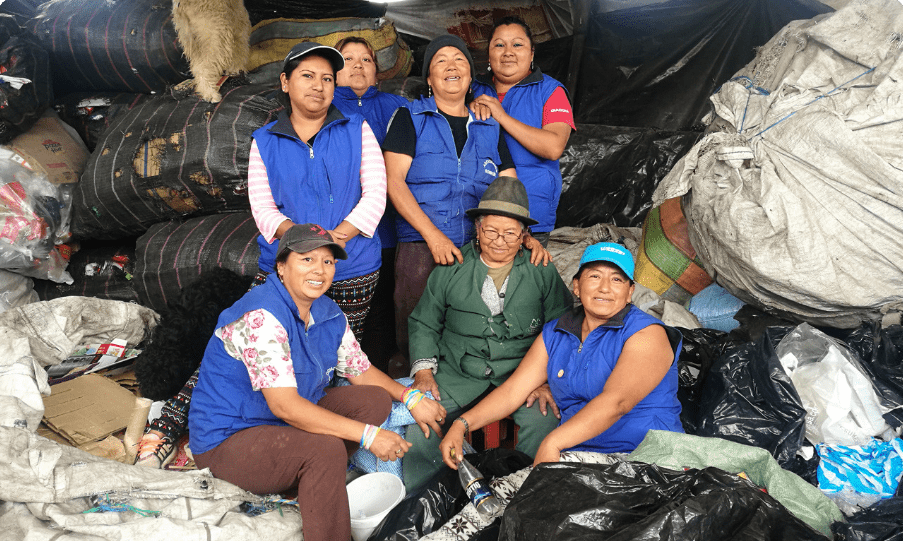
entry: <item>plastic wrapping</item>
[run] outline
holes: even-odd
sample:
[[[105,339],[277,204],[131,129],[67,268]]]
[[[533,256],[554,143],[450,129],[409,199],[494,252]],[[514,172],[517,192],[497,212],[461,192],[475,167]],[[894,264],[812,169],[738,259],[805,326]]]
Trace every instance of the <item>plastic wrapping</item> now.
[[[135,238],[108,242],[74,245],[67,269],[74,281],[70,284],[57,283],[47,280],[36,280],[34,289],[42,300],[49,300],[65,296],[83,296],[137,303],[140,299],[133,281],[135,262]]]
[[[658,184],[678,161],[696,142],[703,135],[698,132],[684,132],[662,131],[646,128],[632,128],[579,124],[576,132],[572,133],[560,161],[563,184],[556,220],[556,227],[570,226],[585,227],[600,223],[614,224],[621,227],[641,227],[646,214],[652,206],[651,197]]]
[[[145,94],[106,92],[96,92],[92,93],[76,93],[68,94],[62,98],[57,100],[54,107],[62,120],[75,129],[89,150],[93,152],[96,146],[116,116],[132,109],[149,96]]]
[[[39,301],[37,293],[33,290],[33,280],[19,274],[0,269],[0,313],[12,308],[16,308],[29,303]]]
[[[50,52],[54,77],[54,86],[60,93],[80,91],[115,91],[149,93],[163,91],[168,86],[190,78],[188,63],[183,55],[172,20],[172,3],[153,0],[105,1],[63,0],[51,0],[43,3],[27,26],[40,42]]]
[[[6,144],[16,136],[27,131],[41,116],[53,100],[52,78],[49,54],[36,38],[18,26],[15,18],[8,14],[0,14],[0,144]]]
[[[411,493],[398,505],[389,514],[380,524],[370,538],[374,541],[412,541],[436,531],[466,506],[470,501],[458,478],[458,473],[450,468],[444,466],[419,492]],[[467,459],[482,473],[487,480],[515,472],[532,464],[532,459],[518,451],[498,448],[475,454],[467,455]],[[497,523],[480,532],[479,539],[496,539],[498,535]]]
[[[501,526],[500,541],[533,541],[615,539],[728,541],[740,539],[801,540],[825,540],[824,536],[793,515],[782,505],[749,481],[715,468],[675,471],[644,463],[626,462],[610,465],[556,463],[540,465],[532,472],[506,509]]]
[[[772,0],[756,2],[739,2],[735,0],[672,0],[661,2],[642,2],[641,6],[611,11],[595,10],[590,15],[585,45],[582,53],[577,89],[571,89],[579,122],[620,126],[656,127],[660,129],[681,130],[700,123],[711,107],[708,102],[709,95],[754,57],[758,48],[790,21],[809,18],[831,11],[830,7],[811,0]],[[636,5],[640,2],[605,2],[612,5]]]
[[[136,261],[133,282],[141,303],[158,311],[164,310],[169,302],[175,302],[181,294],[182,288],[196,279],[205,271],[222,267],[233,271],[242,276],[252,277],[258,273],[259,248],[256,240],[259,232],[250,212],[207,216],[183,221],[179,220],[155,224],[136,241]]]
[[[794,384],[807,412],[805,433],[808,440],[814,443],[825,443],[839,445],[864,445],[874,437],[889,436],[891,428],[882,417],[885,413],[902,405],[893,403],[879,396],[868,375],[850,351],[821,332],[805,323],[792,330],[776,347],[776,352],[782,365]]]
[[[54,185],[43,176],[37,174],[20,163],[18,155],[6,149],[0,149],[0,241],[0,268],[16,272],[30,277],[49,279],[54,281],[71,283],[72,279],[65,270],[66,262],[54,245],[68,238],[68,219],[71,208],[71,185]]]
[[[851,515],[846,522],[837,522],[832,527],[835,541],[903,541],[903,496],[896,497],[884,500]]]
[[[230,78],[220,89],[223,97],[221,102],[213,104],[180,90],[147,99],[116,117],[88,161],[76,191],[72,230],[79,239],[112,239],[140,235],[152,225],[176,218],[246,210],[250,208],[247,192],[247,170],[253,131],[273,120],[282,106],[266,97],[272,92],[271,86],[243,84],[241,80]]]
[[[679,328],[683,337],[682,348],[678,361],[678,371],[679,385],[677,395],[682,407],[681,414],[681,419],[684,430],[690,434],[696,434],[699,414],[699,404],[702,394],[702,390],[709,372],[714,362],[723,354],[732,348],[736,348],[744,343],[721,331],[706,328],[692,329]]]
[[[790,465],[803,443],[806,411],[792,382],[780,363],[774,349],[776,345],[790,329],[769,327],[757,341],[745,344],[723,355],[715,361],[707,377],[701,393],[698,424],[696,435],[722,438],[767,449],[783,468]]]

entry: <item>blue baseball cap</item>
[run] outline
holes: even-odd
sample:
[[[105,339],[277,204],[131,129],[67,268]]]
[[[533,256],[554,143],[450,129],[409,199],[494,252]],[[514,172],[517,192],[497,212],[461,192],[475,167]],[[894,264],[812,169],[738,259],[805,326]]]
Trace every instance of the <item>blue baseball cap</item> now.
[[[586,264],[596,262],[609,262],[617,266],[630,280],[634,280],[634,273],[635,265],[633,257],[629,250],[617,243],[605,242],[588,246],[584,251],[579,263],[579,268],[582,269]]]

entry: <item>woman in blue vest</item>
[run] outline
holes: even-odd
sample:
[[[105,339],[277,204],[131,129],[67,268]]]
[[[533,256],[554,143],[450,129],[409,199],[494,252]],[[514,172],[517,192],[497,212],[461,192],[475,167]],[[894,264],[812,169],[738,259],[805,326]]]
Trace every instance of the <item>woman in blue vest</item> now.
[[[557,462],[562,451],[569,450],[609,453],[633,451],[650,429],[683,432],[680,417],[681,406],[677,398],[678,382],[677,362],[682,340],[680,333],[630,304],[634,288],[634,263],[632,255],[623,246],[613,243],[599,243],[585,248],[572,288],[582,305],[544,325],[542,332],[512,375],[472,409],[456,419],[440,445],[445,463],[454,468],[462,455],[462,440],[466,433],[506,417],[521,406],[533,389],[547,382],[560,414],[560,425],[547,435],[539,446],[534,463]]]
[[[516,17],[505,17],[496,23],[489,44],[490,72],[485,75],[478,76],[474,85],[475,98],[471,107],[480,118],[493,117],[504,129],[507,144],[515,163],[519,178],[526,186],[530,200],[531,215],[540,223],[531,228],[533,236],[545,246],[555,225],[556,212],[562,188],[562,179],[558,161],[575,126],[571,107],[564,87],[556,80],[542,73],[533,63],[534,49],[531,30],[524,21]]]
[[[476,207],[488,185],[500,175],[516,177],[514,165],[496,120],[476,118],[468,109],[466,103],[471,87],[474,63],[464,41],[457,36],[443,35],[432,40],[426,48],[423,64],[423,75],[428,87],[428,95],[415,101],[407,108],[398,109],[391,122],[382,148],[386,164],[389,197],[398,213],[395,297],[397,342],[403,354],[407,355],[408,334],[407,321],[424,290],[430,273],[436,265],[449,265],[464,261],[460,247],[474,238],[475,230],[464,211]],[[549,253],[534,249],[532,237],[528,237],[525,247],[532,250],[531,259],[534,263]]]
[[[334,104],[344,115],[361,114],[371,127],[378,142],[382,144],[391,118],[397,108],[407,106],[409,101],[400,95],[377,91],[377,74],[379,66],[375,52],[367,40],[357,36],[342,38],[335,46],[345,58],[345,67],[338,72]],[[397,243],[395,210],[388,204],[376,231],[382,247],[382,264],[380,268],[380,277],[364,327],[364,347],[371,361],[382,369],[387,371],[389,358],[395,351],[395,340],[384,338],[395,336],[393,299],[395,248]]]
[[[446,410],[417,391],[407,389],[370,365],[351,332],[346,316],[325,294],[334,279],[337,260],[347,260],[348,255],[326,230],[315,224],[292,225],[281,237],[275,257],[274,272],[221,314],[202,361],[189,415],[190,443],[197,466],[210,469],[213,475],[256,494],[282,493],[296,489],[305,540],[350,540],[350,515],[345,483],[348,456],[362,446],[384,461],[400,459],[411,446],[400,435],[378,428],[387,419],[394,396],[404,401],[423,431],[439,430]],[[348,378],[351,386],[329,387],[334,374]]]
[[[248,187],[252,212],[261,234],[258,238],[261,276],[274,271],[275,242],[294,223],[314,222],[322,224],[349,253],[349,259],[338,264],[333,288],[327,293],[345,312],[356,336],[360,340],[364,322],[379,276],[381,261],[381,245],[374,233],[385,208],[385,169],[378,143],[364,117],[358,114],[344,114],[332,104],[336,85],[336,75],[344,66],[343,56],[336,49],[313,42],[296,44],[285,58],[280,80],[286,109],[278,114],[277,119],[255,131],[249,160]]]

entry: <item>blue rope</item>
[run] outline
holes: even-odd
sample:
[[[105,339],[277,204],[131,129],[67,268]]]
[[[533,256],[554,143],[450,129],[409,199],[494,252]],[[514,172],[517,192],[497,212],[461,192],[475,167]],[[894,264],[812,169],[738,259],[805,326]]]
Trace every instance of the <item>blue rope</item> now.
[[[827,93],[817,97],[811,101],[802,106],[800,109],[807,107],[812,104],[821,99],[829,96],[841,88],[876,69],[876,67],[872,67],[864,72],[849,80],[839,85]],[[786,115],[766,128],[754,135],[753,138],[761,136],[762,134],[778,124],[789,118],[798,112],[799,109]]]
[[[124,503],[117,503],[110,500],[109,495],[104,495],[103,499],[97,498],[94,507],[83,512],[83,514],[99,512],[118,512],[120,513],[130,511],[144,517],[157,517],[161,515],[161,511],[143,510]]]
[[[753,91],[755,91],[760,95],[770,95],[769,91],[754,84],[753,80],[746,76],[738,76],[729,80],[729,82],[739,82],[747,89],[751,91],[748,94],[742,117],[740,126],[738,129],[738,133],[742,133],[746,118],[750,99]],[[713,94],[717,94],[724,85],[718,87]]]

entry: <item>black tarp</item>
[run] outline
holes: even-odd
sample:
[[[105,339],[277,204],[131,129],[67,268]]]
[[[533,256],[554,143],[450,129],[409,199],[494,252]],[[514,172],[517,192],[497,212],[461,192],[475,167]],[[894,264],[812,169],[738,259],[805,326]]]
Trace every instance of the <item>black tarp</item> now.
[[[579,122],[617,126],[650,127],[667,130],[684,130],[698,125],[709,110],[708,96],[755,57],[755,48],[762,46],[785,25],[793,20],[808,19],[833,9],[814,0],[673,0],[666,2],[607,12],[598,12],[603,3],[594,2],[582,55],[577,89],[571,89]]]

